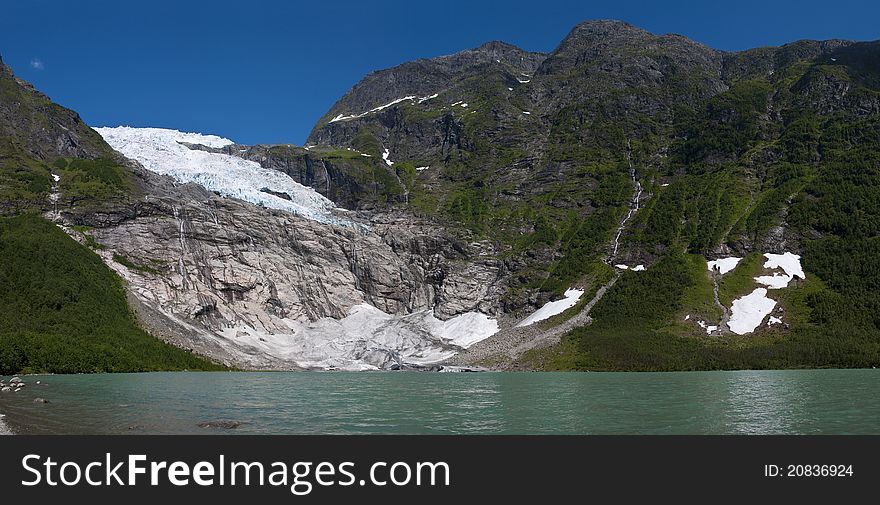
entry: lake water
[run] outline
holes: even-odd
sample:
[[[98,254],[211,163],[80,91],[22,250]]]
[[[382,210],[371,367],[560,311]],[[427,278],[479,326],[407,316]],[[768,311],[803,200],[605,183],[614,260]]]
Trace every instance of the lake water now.
[[[0,410],[9,428],[18,433],[49,434],[161,434],[222,433],[235,434],[525,434],[880,434],[880,370],[800,370],[790,371],[683,372],[671,373],[429,373],[407,372],[177,373],[122,374],[22,377],[29,384],[19,392],[0,393]],[[241,424],[236,429],[200,428],[199,424],[215,421],[234,421]],[[48,404],[33,403],[36,396],[50,400]]]

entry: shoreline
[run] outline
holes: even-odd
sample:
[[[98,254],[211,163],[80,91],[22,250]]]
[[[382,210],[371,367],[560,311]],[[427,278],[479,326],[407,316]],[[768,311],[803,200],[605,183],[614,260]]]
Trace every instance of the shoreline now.
[[[0,392],[0,400],[3,400],[8,393],[10,395],[17,394],[26,384],[18,378],[25,375],[22,374],[14,374],[10,376],[0,376],[0,384],[12,387],[17,382],[19,383],[18,389],[13,392],[6,388],[5,391]],[[9,417],[3,412],[4,402],[0,401],[0,436],[9,435],[15,435],[19,432],[12,428],[16,423],[10,421]],[[17,381],[15,382],[12,381],[13,377]],[[37,384],[41,383],[37,380]],[[7,383],[7,377],[9,380]]]
[[[9,435],[14,435],[14,433],[9,426],[5,421],[5,415],[0,411],[0,436]]]

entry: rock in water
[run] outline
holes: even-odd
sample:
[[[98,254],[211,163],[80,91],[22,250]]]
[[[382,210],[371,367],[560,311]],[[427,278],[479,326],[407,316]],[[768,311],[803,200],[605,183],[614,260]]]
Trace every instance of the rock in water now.
[[[239,427],[242,423],[238,421],[222,420],[220,421],[212,421],[200,423],[198,426],[204,429],[235,429]]]

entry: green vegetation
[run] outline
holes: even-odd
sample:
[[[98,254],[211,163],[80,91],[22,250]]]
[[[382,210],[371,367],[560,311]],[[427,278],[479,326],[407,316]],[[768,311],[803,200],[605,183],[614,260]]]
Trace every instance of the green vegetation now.
[[[880,365],[880,164],[880,121],[845,110],[814,111],[804,99],[836,79],[854,86],[853,93],[869,96],[877,90],[858,87],[872,81],[876,74],[856,60],[848,67],[801,62],[784,69],[777,81],[746,80],[735,83],[730,90],[693,109],[680,106],[675,115],[677,141],[673,144],[665,173],[672,181],[635,217],[632,244],[662,257],[642,275],[626,273],[593,310],[594,324],[571,332],[560,345],[539,357],[546,368],[573,370],[667,370],[822,367],[867,367]],[[782,307],[784,324],[762,329],[752,335],[709,337],[682,320],[685,313],[716,320],[721,316],[712,301],[712,286],[701,257],[682,255],[683,251],[705,254],[723,244],[761,249],[763,240],[778,225],[785,225],[787,246],[800,249],[808,279],[772,293]],[[755,288],[754,277],[760,273],[764,256],[758,251],[747,255],[735,270],[723,276],[719,284],[719,300],[726,305]],[[771,108],[782,111],[784,122],[771,121],[765,112]]]
[[[690,171],[698,170],[707,160],[717,156],[721,157],[738,156],[754,145],[758,138],[762,123],[762,115],[766,113],[772,89],[768,82],[759,80],[737,82],[727,91],[712,98],[702,110],[690,113],[680,108],[676,126],[677,135],[687,138],[676,152],[676,162],[682,165],[688,165]]]
[[[106,158],[91,160],[68,158],[59,158],[53,162],[53,172],[60,176],[59,189],[64,200],[72,205],[82,201],[99,201],[130,192],[132,188],[128,172],[116,162]]]
[[[133,189],[128,172],[115,161],[107,158],[92,160],[68,158],[59,158],[50,163],[36,160],[25,154],[8,139],[0,137],[0,203],[0,210],[6,208],[14,212],[29,209],[47,208],[49,204],[47,198],[52,185],[51,173],[60,176],[59,188],[63,198],[63,205],[97,204],[106,199],[130,193]]]
[[[593,310],[594,324],[570,332],[560,345],[544,354],[545,368],[552,370],[675,370],[796,368],[803,367],[868,367],[880,364],[880,341],[868,332],[853,332],[853,319],[860,311],[835,305],[834,293],[823,289],[819,280],[806,288],[788,288],[780,291],[783,305],[788,307],[786,318],[797,326],[787,333],[771,330],[749,336],[707,337],[703,335],[693,335],[680,323],[670,323],[683,309],[689,293],[706,274],[688,266],[689,260],[683,256],[674,255],[665,258],[644,273],[626,272]],[[829,310],[846,310],[830,318]]]
[[[722,310],[714,302],[714,285],[709,275],[706,261],[703,256],[696,254],[685,255],[683,266],[687,269],[688,277],[693,281],[691,285],[686,286],[682,294],[681,301],[682,309],[676,315],[673,322],[683,321],[684,317],[689,315],[691,319],[700,319],[710,321],[719,321],[722,317]],[[725,277],[732,275],[728,273]]]
[[[201,358],[155,339],[139,328],[128,308],[121,280],[94,255],[52,224],[35,215],[27,214],[0,220],[0,319],[0,374],[151,371],[158,370],[214,370],[222,368]]]
[[[755,252],[747,255],[738,263],[735,269],[722,276],[719,282],[719,301],[726,306],[730,307],[733,300],[751,292],[756,287],[754,279],[759,274],[765,260],[761,253]]]
[[[549,278],[540,286],[546,291],[560,293],[586,273],[586,268],[600,255],[600,246],[607,244],[612,237],[613,232],[622,214],[619,209],[611,208],[602,208],[584,219],[573,219],[568,222],[562,234],[562,257],[555,265],[551,266]]]
[[[51,188],[50,170],[45,164],[26,155],[14,145],[11,139],[0,137],[0,203],[0,212],[5,208],[12,210],[47,204],[45,200]]]
[[[576,305],[559,314],[553,316],[536,324],[543,328],[551,328],[558,325],[571,318],[582,310],[596,295],[599,289],[611,281],[616,274],[614,268],[607,264],[601,261],[596,261],[587,267],[580,283],[585,287],[584,293]]]
[[[683,175],[674,179],[670,186],[658,191],[658,197],[647,206],[636,218],[635,224],[643,224],[634,240],[642,246],[658,254],[670,247],[680,247],[693,252],[707,252],[723,241],[749,204],[748,189],[735,169],[730,169],[703,175]]]
[[[453,192],[448,197],[444,209],[444,211],[450,218],[466,228],[481,234],[486,231],[490,211],[484,190],[473,188],[464,188]]]

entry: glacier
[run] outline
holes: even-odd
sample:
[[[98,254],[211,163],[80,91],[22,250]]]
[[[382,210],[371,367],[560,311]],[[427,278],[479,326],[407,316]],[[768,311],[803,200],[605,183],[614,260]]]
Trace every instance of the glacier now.
[[[479,312],[468,312],[444,321],[436,318],[430,309],[403,315],[388,314],[368,304],[359,304],[350,308],[346,317],[339,319],[326,317],[310,322],[286,319],[289,332],[270,333],[242,324],[224,329],[220,335],[236,344],[258,349],[271,356],[307,369],[331,369],[356,371],[385,369],[394,364],[407,365],[426,365],[442,362],[476,342],[487,338],[498,331],[498,322]]]
[[[133,270],[113,259],[116,248],[98,251],[98,255],[126,281],[134,295],[153,310],[208,343],[205,348],[220,347],[233,363],[244,368],[289,367],[312,369],[361,370],[387,369],[396,365],[430,365],[443,361],[499,330],[498,321],[478,311],[463,312],[447,320],[438,319],[430,308],[409,312],[387,313],[357,295],[356,278],[350,292],[340,285],[349,280],[345,273],[334,271],[330,262],[317,262],[306,268],[260,253],[253,267],[218,251],[214,261],[187,256],[191,248],[185,244],[196,239],[183,233],[184,219],[193,227],[196,211],[178,215],[176,208],[173,213],[181,232],[175,272],[165,277]],[[217,149],[236,144],[225,138],[169,129],[120,127],[96,128],[110,146],[155,173],[170,176],[180,183],[196,183],[224,197],[231,197],[251,205],[277,209],[297,216],[262,216],[272,222],[294,223],[297,217],[321,223],[307,228],[318,231],[325,225],[348,225],[364,232],[366,224],[344,222],[338,215],[334,203],[311,188],[299,184],[282,172],[262,168],[258,163],[221,153],[189,148],[189,143]],[[304,268],[328,277],[329,289],[339,290],[345,299],[336,298],[345,317],[323,317],[313,320],[303,312],[290,317],[265,310],[261,301],[220,298],[212,286],[193,279],[206,275],[219,284],[272,286],[280,292],[276,296],[296,308],[303,300],[289,294],[302,288]],[[214,322],[204,326],[192,318],[194,308],[206,305],[214,307]],[[188,271],[194,268],[200,273],[189,281]],[[266,294],[255,288],[253,296],[265,298]],[[368,233],[348,240],[367,240]],[[299,274],[282,275],[288,269],[295,269]],[[391,166],[387,149],[383,161]],[[268,192],[289,195],[289,200]],[[126,256],[138,256],[127,250]],[[119,236],[131,237],[127,231]],[[190,202],[197,208],[201,202]],[[201,260],[201,269],[194,267]]]
[[[230,155],[191,149],[182,143],[197,144],[212,148],[221,148],[235,143],[231,140],[217,136],[183,132],[171,129],[120,126],[94,128],[111,147],[128,157],[140,162],[146,169],[159,174],[170,176],[180,183],[196,183],[225,197],[232,197],[265,207],[289,212],[318,222],[358,228],[363,226],[333,215],[334,203],[310,187],[303,186],[282,172],[261,167],[258,163]],[[268,192],[290,196],[289,200]]]

